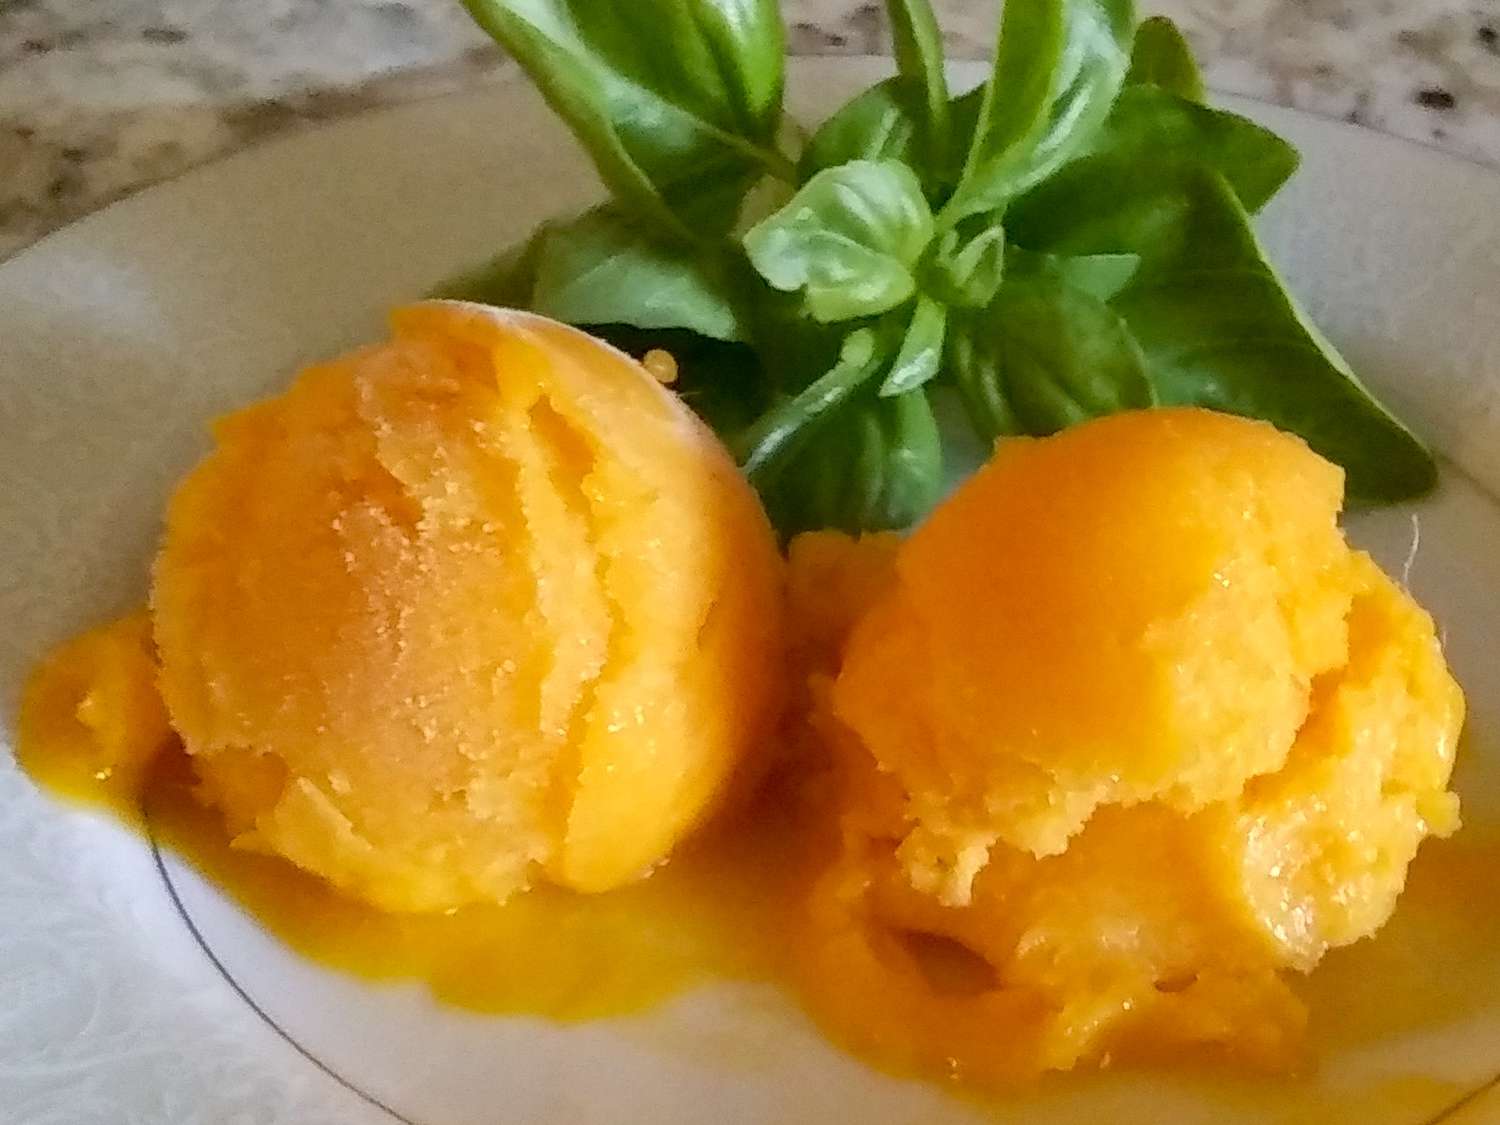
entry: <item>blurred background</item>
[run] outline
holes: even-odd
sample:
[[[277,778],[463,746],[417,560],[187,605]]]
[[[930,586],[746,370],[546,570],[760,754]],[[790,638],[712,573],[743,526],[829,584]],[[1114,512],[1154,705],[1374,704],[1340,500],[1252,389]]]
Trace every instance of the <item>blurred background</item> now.
[[[509,65],[470,21],[457,0],[0,0],[0,257],[120,195],[194,164],[304,123],[493,80]],[[1202,55],[1210,85],[1391,132],[1481,162],[1500,165],[1500,0],[1142,0],[1145,11],[1169,14],[1180,22]],[[887,53],[882,4],[849,0],[782,0],[791,46],[798,53]],[[951,56],[988,55],[998,5],[994,0],[936,0]]]

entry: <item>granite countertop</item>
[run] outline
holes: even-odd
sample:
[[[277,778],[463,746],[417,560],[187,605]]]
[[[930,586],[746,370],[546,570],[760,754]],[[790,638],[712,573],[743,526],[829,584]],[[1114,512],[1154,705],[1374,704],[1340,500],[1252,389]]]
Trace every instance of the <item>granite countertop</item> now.
[[[455,0],[0,0],[0,257],[106,202],[195,164],[294,125],[482,81],[508,65],[469,20]],[[1360,123],[1443,149],[1465,158],[1500,166],[1500,0],[1144,0],[1144,8],[1177,18],[1201,53],[1210,85]],[[793,49],[805,53],[884,53],[882,5],[855,0],[782,0]],[[952,56],[988,55],[997,5],[996,0],[937,0]]]

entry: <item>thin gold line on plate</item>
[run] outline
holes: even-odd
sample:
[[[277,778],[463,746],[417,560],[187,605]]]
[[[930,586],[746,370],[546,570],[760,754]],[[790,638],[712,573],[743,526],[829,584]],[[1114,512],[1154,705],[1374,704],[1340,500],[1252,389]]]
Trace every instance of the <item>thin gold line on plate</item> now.
[[[1500,1086],[1500,1072],[1486,1082],[1464,1094],[1455,1101],[1441,1110],[1434,1116],[1422,1122],[1421,1125],[1439,1125],[1443,1122],[1451,1120],[1454,1116],[1483,1096]]]
[[[164,860],[161,847],[155,833],[150,830],[151,849],[157,871],[176,911],[191,935],[217,972],[238,996],[264,1023],[301,1056],[328,1077],[372,1107],[384,1113],[400,1125],[420,1125],[416,1121],[402,1114],[372,1094],[353,1083],[316,1055],[279,1024],[233,975],[208,942],[184,904]]]

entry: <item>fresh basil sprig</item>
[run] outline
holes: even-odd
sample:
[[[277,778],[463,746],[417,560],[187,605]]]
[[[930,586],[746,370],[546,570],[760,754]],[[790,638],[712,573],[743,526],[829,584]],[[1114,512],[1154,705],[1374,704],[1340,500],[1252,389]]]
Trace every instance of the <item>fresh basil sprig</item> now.
[[[782,150],[783,35],[775,0],[463,0],[479,22],[507,47],[589,152],[613,199],[575,220],[547,223],[525,243],[442,288],[444,294],[526,307],[587,327],[636,352],[664,346],[679,359],[679,391],[726,439],[784,534],[820,525],[859,530],[904,526],[920,518],[942,493],[947,403],[954,400],[980,440],[1045,432],[1119,410],[1189,402],[1272,421],[1346,468],[1350,495],[1376,503],[1410,498],[1434,483],[1432,456],[1367,390],[1291,298],[1255,238],[1250,219],[1296,170],[1296,151],[1264,127],[1204,104],[1203,82],[1181,32],[1160,16],[1137,24],[1131,0],[1005,0],[990,80],[955,98],[947,90],[938,25],[927,0],[886,0],[897,73],[856,95],[813,130],[799,153]]]

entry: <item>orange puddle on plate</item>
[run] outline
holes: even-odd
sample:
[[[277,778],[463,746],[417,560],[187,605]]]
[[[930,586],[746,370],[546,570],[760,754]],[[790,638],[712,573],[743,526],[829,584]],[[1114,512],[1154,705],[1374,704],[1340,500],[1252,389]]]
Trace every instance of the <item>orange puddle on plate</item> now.
[[[217,817],[194,801],[177,767],[174,778],[150,786],[145,813],[155,839],[187,860],[295,950],[323,964],[370,979],[420,978],[442,1001],[479,1012],[536,1014],[568,1022],[637,1012],[703,981],[715,979],[763,979],[777,972],[778,914],[790,862],[780,843],[790,838],[774,809],[747,810],[745,824],[727,823],[640,883],[610,893],[589,896],[541,886],[500,906],[470,906],[445,914],[388,914],[343,896],[279,858],[230,849]]]
[[[160,754],[145,781],[100,772],[85,754],[58,753],[56,748],[89,733],[71,721],[42,729],[23,725],[17,759],[39,785],[65,800],[106,809],[185,859],[287,945],[316,962],[369,980],[423,980],[439,999],[463,1009],[577,1021],[635,1014],[701,984],[724,979],[778,982],[794,995],[789,966],[806,836],[796,821],[801,804],[794,784],[774,777],[755,801],[719,820],[641,884],[589,897],[544,887],[517,897],[504,907],[477,906],[445,914],[387,914],[345,897],[282,859],[232,849],[217,816],[192,798],[189,763],[178,747]],[[1500,869],[1500,834],[1472,828],[1421,847],[1396,914],[1378,937],[1332,953],[1298,988],[1312,1008],[1312,1059],[1457,1024],[1500,1006],[1500,897],[1493,894],[1494,872]],[[1336,1111],[1301,1075],[1272,1080],[1192,1063],[1173,1071],[1223,1107],[1287,1125],[1329,1121],[1425,1121],[1464,1096],[1467,1087],[1419,1073],[1394,1074],[1339,1095]],[[1040,1108],[1110,1081],[1109,1075],[1049,1075],[1014,1104]],[[1287,1109],[1266,1115],[1267,1083],[1284,1083]],[[1010,1105],[1007,1096],[956,1090],[987,1105]],[[78,685],[59,681],[63,696]]]
[[[533,1014],[567,1022],[636,1013],[696,985],[713,979],[767,979],[780,975],[782,917],[794,868],[787,808],[772,785],[753,805],[724,820],[644,881],[621,890],[588,896],[541,886],[502,906],[471,906],[447,913],[390,915],[348,898],[283,859],[232,849],[217,815],[194,800],[186,757],[176,751],[164,753],[143,791],[142,812],[106,781],[23,764],[46,789],[73,802],[106,807],[148,832],[162,847],[182,857],[286,944],[321,964],[371,980],[422,979],[442,1001],[477,1012]]]

